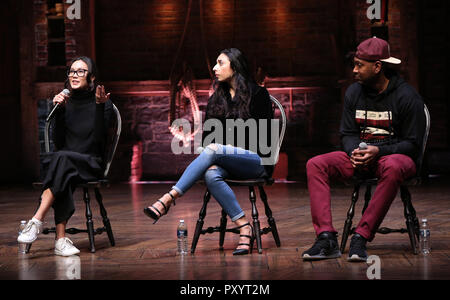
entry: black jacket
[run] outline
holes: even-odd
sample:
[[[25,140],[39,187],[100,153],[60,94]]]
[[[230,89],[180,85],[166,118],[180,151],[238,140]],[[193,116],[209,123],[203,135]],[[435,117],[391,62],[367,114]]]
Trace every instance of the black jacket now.
[[[273,119],[273,111],[269,93],[265,88],[253,83],[250,84],[251,92],[251,99],[249,105],[249,109],[250,117],[242,121],[246,122],[250,119],[254,119],[256,123],[257,132],[250,132],[249,128],[246,128],[245,132],[237,132],[237,127],[229,126],[227,128],[227,118],[225,117],[226,111],[230,111],[233,105],[238,105],[231,98],[227,99],[227,106],[222,116],[210,116],[208,113],[211,102],[209,100],[206,110],[205,122],[210,119],[216,119],[220,124],[223,130],[222,140],[205,141],[206,137],[216,130],[215,128],[211,130],[207,130],[203,127],[202,144],[205,147],[212,142],[226,145],[227,144],[237,147],[256,152],[261,157],[270,157],[272,153],[265,154],[260,148],[261,143],[267,146],[271,146],[271,140],[270,136],[271,132],[270,120]],[[260,122],[264,118],[267,122],[267,133],[260,132]],[[266,173],[270,176],[273,171],[273,165],[265,165]],[[245,135],[245,143],[239,143],[238,138],[239,134]],[[227,140],[227,137],[233,129],[234,135],[234,140]],[[265,142],[260,142],[261,135],[266,135],[267,139]],[[228,120],[237,121],[238,117],[228,117]],[[255,141],[257,147],[255,148]]]
[[[340,129],[341,139],[343,150],[350,156],[352,151],[358,147],[359,143],[363,141],[370,145],[379,146],[379,156],[394,154],[404,154],[416,161],[421,153],[426,121],[425,120],[423,100],[413,87],[397,76],[392,76],[386,90],[380,94],[359,83],[353,84],[346,90],[344,106]]]

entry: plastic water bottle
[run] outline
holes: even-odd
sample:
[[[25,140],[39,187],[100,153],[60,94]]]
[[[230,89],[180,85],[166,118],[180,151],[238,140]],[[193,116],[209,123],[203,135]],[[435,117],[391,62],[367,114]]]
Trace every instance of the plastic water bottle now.
[[[18,234],[20,235],[22,231],[26,226],[27,222],[24,220],[23,219],[20,223],[18,230]]]
[[[23,254],[27,253],[27,244],[19,243],[18,244],[18,252],[22,254]],[[20,223],[18,230],[18,235],[22,234],[21,233],[25,228],[27,224],[27,221],[23,220]]]
[[[187,254],[188,252],[187,227],[183,220],[180,220],[180,222],[177,228],[177,245],[178,253],[183,254]]]
[[[427,219],[422,219],[422,224],[420,230],[420,250],[423,255],[427,255],[430,254],[431,249],[430,244],[430,230],[427,223]]]

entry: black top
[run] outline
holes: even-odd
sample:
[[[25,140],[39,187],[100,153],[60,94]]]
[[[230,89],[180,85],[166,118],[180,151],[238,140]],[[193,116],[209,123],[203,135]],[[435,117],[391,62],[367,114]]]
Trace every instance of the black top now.
[[[95,91],[83,91],[81,92],[73,92],[67,103],[58,112],[55,118],[55,123],[53,127],[53,140],[57,150],[67,150],[102,158],[105,152],[106,134],[111,117],[112,109],[112,103],[109,99],[106,103],[96,104]]]
[[[243,148],[257,153],[261,158],[269,157],[274,154],[269,149],[271,142],[270,134],[271,130],[270,122],[273,117],[273,112],[272,103],[267,89],[252,83],[250,84],[251,94],[251,99],[249,105],[249,111],[250,117],[243,119],[239,119],[236,117],[225,117],[226,111],[233,111],[232,107],[238,103],[228,95],[227,106],[222,116],[216,116],[212,117],[208,115],[209,107],[212,101],[209,101],[206,110],[205,122],[208,120],[216,119],[220,124],[223,129],[221,138],[215,132],[215,126],[208,130],[203,129],[202,144],[205,147],[212,143],[216,143],[225,145],[229,144],[233,146]],[[269,177],[273,171],[273,164],[264,166]],[[261,120],[265,120],[267,127],[267,131],[260,132]],[[265,141],[260,139],[262,135],[267,137]],[[243,123],[245,127],[240,126],[239,122]],[[256,126],[251,126],[253,121]],[[244,128],[244,130],[238,130]]]
[[[352,151],[358,147],[359,143],[363,141],[370,145],[379,146],[379,156],[394,154],[405,154],[416,160],[421,152],[426,123],[422,98],[413,87],[397,76],[392,76],[390,80],[387,89],[380,94],[359,83],[352,84],[346,92],[343,114],[340,129],[342,145],[345,152],[350,156]]]

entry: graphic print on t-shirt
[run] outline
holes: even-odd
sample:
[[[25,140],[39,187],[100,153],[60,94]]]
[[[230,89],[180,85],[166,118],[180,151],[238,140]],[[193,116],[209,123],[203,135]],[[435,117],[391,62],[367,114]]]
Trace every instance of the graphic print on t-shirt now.
[[[366,118],[366,110],[356,110],[355,120],[360,127],[360,139],[366,141],[374,141],[372,142],[383,141],[389,138],[389,134],[393,135],[393,132],[389,132],[389,128],[392,123],[392,111],[367,111],[367,121]]]

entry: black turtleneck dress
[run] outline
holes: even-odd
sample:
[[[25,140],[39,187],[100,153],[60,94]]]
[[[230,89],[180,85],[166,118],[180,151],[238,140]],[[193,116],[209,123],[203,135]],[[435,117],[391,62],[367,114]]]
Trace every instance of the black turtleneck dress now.
[[[104,165],[102,159],[104,155],[107,131],[112,113],[112,104],[110,100],[102,104],[96,104],[95,91],[86,91],[78,92],[74,91],[64,106],[58,110],[53,123],[53,139],[56,151],[47,156],[43,161],[45,173],[43,182],[45,191],[48,187],[56,198],[53,204],[56,225],[68,220],[75,211],[73,196],[75,185],[79,183],[98,180],[103,177]]]

